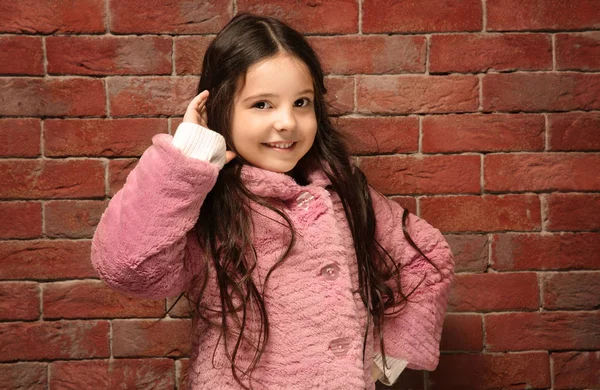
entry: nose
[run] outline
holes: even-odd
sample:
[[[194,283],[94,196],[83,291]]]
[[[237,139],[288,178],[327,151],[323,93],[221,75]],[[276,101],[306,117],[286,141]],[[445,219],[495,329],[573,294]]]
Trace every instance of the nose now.
[[[274,127],[277,131],[294,130],[296,126],[296,119],[294,113],[292,109],[285,108],[281,108],[281,109],[277,111],[274,123]]]

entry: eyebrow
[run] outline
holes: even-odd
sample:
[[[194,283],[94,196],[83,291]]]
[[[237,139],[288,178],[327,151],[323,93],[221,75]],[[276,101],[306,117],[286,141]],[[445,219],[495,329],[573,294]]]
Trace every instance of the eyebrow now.
[[[266,93],[261,93],[263,94],[258,94],[250,96],[243,100],[244,102],[249,100],[254,99],[266,97],[277,97],[277,95],[276,94]],[[297,95],[307,94],[305,93],[310,93],[314,94],[314,90],[312,89],[307,89],[302,91]]]

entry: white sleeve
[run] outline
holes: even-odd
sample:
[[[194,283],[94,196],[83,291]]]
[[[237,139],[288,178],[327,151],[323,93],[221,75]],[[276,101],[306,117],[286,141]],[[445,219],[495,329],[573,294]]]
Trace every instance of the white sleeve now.
[[[184,155],[213,163],[217,165],[221,168],[226,164],[226,147],[224,137],[218,133],[202,126],[188,122],[182,122],[178,127],[173,138],[172,144],[181,150]]]
[[[390,386],[394,384],[402,372],[406,367],[409,362],[403,359],[393,358],[389,356],[386,356],[386,362],[387,364],[384,372],[382,355],[379,353],[374,353],[374,361],[382,373],[378,379],[383,385]]]

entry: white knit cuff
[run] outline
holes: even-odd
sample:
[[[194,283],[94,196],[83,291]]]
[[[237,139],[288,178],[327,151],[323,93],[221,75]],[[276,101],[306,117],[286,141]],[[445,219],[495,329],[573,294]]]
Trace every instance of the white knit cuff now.
[[[374,361],[375,363],[382,373],[378,380],[383,384],[387,386],[393,385],[406,367],[408,363],[406,360],[392,357],[386,356],[386,367],[384,372],[383,359],[381,353],[374,353]]]
[[[226,164],[226,146],[224,137],[216,132],[202,126],[188,122],[182,122],[178,127],[173,138],[172,144],[181,150],[184,155],[201,160],[208,161],[217,165],[221,168]]]

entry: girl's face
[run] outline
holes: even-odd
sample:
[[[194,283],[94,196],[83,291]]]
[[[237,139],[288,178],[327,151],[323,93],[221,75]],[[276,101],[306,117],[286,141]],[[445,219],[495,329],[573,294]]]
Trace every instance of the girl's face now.
[[[245,84],[235,97],[234,103],[231,135],[233,143],[238,153],[247,161],[254,166],[271,171],[283,173],[291,171],[312,146],[317,130],[317,122],[313,103],[314,95],[313,81],[307,66],[303,62],[292,56],[282,54],[257,63],[250,67],[246,75]]]

